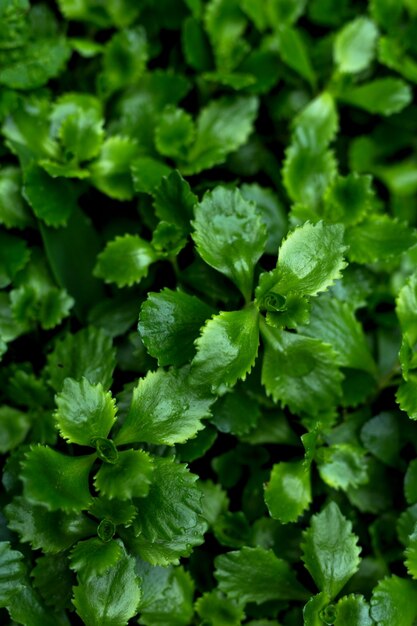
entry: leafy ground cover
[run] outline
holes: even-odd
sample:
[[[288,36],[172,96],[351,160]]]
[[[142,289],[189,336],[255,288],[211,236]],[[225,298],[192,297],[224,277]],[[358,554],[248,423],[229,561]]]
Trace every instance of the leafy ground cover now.
[[[414,0],[158,0],[60,0],[48,3],[0,0],[0,447],[3,487],[0,498],[0,622],[6,625],[189,626],[414,626],[417,622],[417,237],[417,109],[412,96],[417,77],[417,7]]]

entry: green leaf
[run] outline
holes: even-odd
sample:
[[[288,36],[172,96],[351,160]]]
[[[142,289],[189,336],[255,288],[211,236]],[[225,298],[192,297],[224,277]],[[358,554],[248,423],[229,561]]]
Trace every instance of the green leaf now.
[[[340,72],[345,73],[356,73],[365,70],[370,64],[374,58],[378,33],[376,26],[369,18],[361,16],[345,25],[341,31],[337,34],[334,44],[334,60]]]
[[[378,626],[412,626],[417,614],[417,588],[416,584],[406,579],[393,575],[380,581],[374,590],[371,599],[371,615]]]
[[[372,114],[378,114],[388,116],[397,113],[409,105],[412,98],[411,89],[403,80],[395,78],[380,78],[359,86],[351,87],[345,89],[338,94],[338,98],[344,102],[362,109]]]
[[[213,101],[200,111],[196,124],[196,138],[187,155],[187,164],[181,167],[181,171],[186,175],[196,174],[224,162],[227,155],[236,150],[246,142],[252,130],[258,109],[258,101],[256,97],[243,97],[225,98]]]
[[[52,78],[56,77],[64,68],[71,55],[71,50],[64,36],[56,38],[46,38],[31,42],[19,49],[16,55],[10,55],[7,64],[0,69],[0,84],[15,89],[26,90],[35,89],[44,85]]]
[[[409,374],[407,381],[403,381],[399,386],[396,393],[396,400],[401,410],[407,413],[410,419],[417,420],[417,376]]]
[[[280,243],[287,230],[287,218],[284,207],[272,190],[266,187],[262,187],[255,183],[251,184],[244,184],[240,187],[240,191],[244,199],[255,204],[261,217],[267,228],[268,238],[265,248],[265,253],[270,254],[276,254]]]
[[[195,135],[194,123],[191,115],[182,109],[171,106],[168,106],[162,113],[159,119],[155,132],[155,144],[159,153],[167,157],[175,159],[180,159],[185,157],[188,148],[193,142]]]
[[[16,591],[18,592],[12,596],[8,609],[11,619],[16,623],[31,626],[67,626],[68,620],[65,614],[52,612],[50,607],[46,607],[42,600],[35,590],[28,584],[26,584]]]
[[[190,554],[194,546],[201,544],[206,527],[206,523],[201,516],[201,492],[196,484],[197,476],[190,473],[185,465],[175,463],[173,459],[155,458],[155,467],[152,485],[148,496],[141,501],[138,516],[132,524],[136,535],[129,540],[132,549],[143,559],[154,565],[168,565],[172,563],[178,563],[179,558]]]
[[[171,172],[171,168],[161,161],[151,157],[143,156],[134,160],[131,169],[135,191],[142,193],[146,193],[153,194],[155,190],[159,187],[163,178],[169,176]]]
[[[182,45],[183,53],[188,65],[198,71],[207,71],[212,67],[213,63],[212,55],[209,41],[207,36],[200,21],[194,17],[189,16],[184,22],[182,29]]]
[[[96,526],[92,521],[82,515],[72,513],[68,514],[61,511],[50,511],[44,506],[32,504],[18,495],[5,508],[5,512],[9,521],[8,525],[10,529],[18,533],[21,542],[31,544],[34,550],[42,549],[45,553],[58,553],[63,551],[79,540],[94,533]]]
[[[356,318],[351,306],[347,303],[336,299],[329,293],[316,299],[312,304],[309,324],[299,327],[299,331],[304,334],[330,344],[339,356],[338,363],[343,366],[366,371],[374,376],[376,370],[376,366],[371,354],[363,328]]]
[[[417,82],[417,63],[412,56],[407,55],[402,41],[388,37],[381,37],[378,44],[378,61],[382,64],[397,72],[408,81]]]
[[[413,459],[409,464],[404,478],[404,490],[406,499],[409,504],[413,504],[417,502],[417,459]]]
[[[346,233],[346,242],[349,246],[348,254],[350,259],[358,263],[370,263],[392,259],[396,259],[416,242],[416,232],[406,224],[390,217],[386,215],[376,217],[370,218],[362,223],[352,227]]]
[[[338,129],[338,115],[334,100],[331,94],[327,92],[324,92],[308,103],[308,105],[293,119],[293,141],[303,148],[308,148],[312,151],[325,149],[334,138]]]
[[[237,66],[244,56],[247,51],[247,45],[243,37],[247,22],[246,17],[240,9],[238,0],[210,0],[207,5],[204,17],[205,19],[205,28],[211,42],[217,67],[226,73],[231,71]]]
[[[370,615],[370,607],[362,595],[349,595],[341,598],[336,605],[336,618],[334,622],[334,626],[373,626],[373,621]]]
[[[53,610],[63,610],[71,607],[72,587],[73,582],[71,573],[68,568],[68,560],[66,555],[58,554],[57,555],[47,554],[36,559],[36,565],[31,572],[31,576],[34,580],[33,585],[39,592],[45,604]]]
[[[116,563],[105,572],[99,575],[89,575],[81,578],[78,585],[74,589],[74,597],[73,602],[76,608],[77,613],[83,621],[86,626],[125,626],[136,613],[141,595],[140,580],[135,571],[135,559],[125,553]]]
[[[215,558],[215,576],[218,581],[219,589],[229,597],[243,603],[254,602],[258,604],[272,600],[305,600],[308,596],[306,590],[298,582],[288,563],[282,559],[277,558],[272,550],[266,550],[262,548],[255,548],[245,547],[240,550],[226,553]]]
[[[89,489],[89,472],[95,460],[95,455],[76,457],[66,456],[50,448],[39,445],[32,448],[26,455],[21,476],[24,484],[24,493],[28,500],[36,504],[43,504],[49,511],[56,511],[60,509],[66,512],[77,511],[88,508],[91,501],[91,495]]]
[[[307,47],[301,34],[300,30],[288,25],[282,24],[276,32],[277,40],[278,50],[283,62],[308,82],[313,87],[315,87],[316,81],[316,76],[312,65]]]
[[[160,219],[178,226],[186,231],[190,231],[190,221],[193,215],[193,209],[198,200],[197,196],[192,192],[189,183],[185,181],[177,170],[174,170],[167,176],[162,177],[160,184],[153,190],[155,213]]]
[[[107,437],[116,418],[116,406],[110,392],[105,392],[100,383],[93,385],[85,378],[78,382],[70,378],[65,378],[62,390],[56,397],[57,410],[55,417],[61,436],[71,443],[76,443],[80,445],[94,446],[94,439],[98,437],[106,438]]]
[[[190,574],[181,567],[154,567],[142,561],[138,561],[137,568],[142,580],[142,596],[139,607],[139,623],[148,626],[188,626],[193,616],[193,600],[194,584]]]
[[[65,225],[72,212],[75,208],[77,195],[74,188],[70,182],[52,178],[41,168],[33,164],[24,171],[24,182],[23,193],[25,198],[32,208],[36,217],[43,220],[47,225],[55,227]]]
[[[196,611],[203,622],[214,626],[240,626],[245,616],[243,608],[238,602],[232,600],[217,590],[205,593],[199,597],[195,605]]]
[[[4,225],[8,228],[17,228],[21,229],[26,227],[32,225],[33,221],[29,211],[21,195],[21,173],[19,168],[14,166],[3,167],[0,171],[0,224]]]
[[[400,323],[404,338],[406,338],[411,348],[417,341],[417,320],[414,312],[417,310],[417,273],[413,273],[408,279],[399,292],[396,301],[396,312]]]
[[[101,496],[93,499],[88,511],[92,515],[101,520],[107,519],[115,525],[119,525],[121,524],[127,527],[130,526],[137,513],[136,507],[131,503],[115,498],[111,500]]]
[[[333,152],[329,150],[324,150],[318,151],[307,146],[303,146],[298,142],[291,144],[287,149],[282,174],[285,187],[290,198],[294,201],[310,207],[315,208],[320,202],[326,189],[336,175],[337,165]]]
[[[141,450],[126,450],[119,452],[118,459],[115,464],[109,464],[103,463],[96,475],[94,479],[94,486],[100,493],[110,499],[117,498],[124,500],[130,500],[133,498],[144,497],[148,495],[153,473],[153,466],[152,457],[147,453]]]
[[[2,540],[0,543],[0,606],[3,607],[7,606],[11,598],[19,589],[23,581],[25,573],[25,568],[22,562],[23,556],[20,552],[11,549],[10,543]]]
[[[359,556],[360,550],[357,545],[357,538],[352,532],[352,524],[341,513],[336,503],[332,502],[311,518],[310,527],[304,532],[303,555],[303,560],[307,569],[314,580],[318,588],[326,594],[329,600],[334,598],[357,570],[360,562]]]
[[[373,455],[381,461],[393,467],[396,467],[399,459],[400,439],[400,430],[397,416],[388,412],[382,412],[365,423],[362,428],[360,434],[361,440],[366,449],[370,451]]]
[[[154,372],[148,372],[145,378],[141,379],[134,390],[130,409],[122,427],[116,436],[115,440],[118,445],[129,443],[142,442],[171,445],[184,442],[197,434],[203,427],[200,421],[210,415],[210,406],[214,400],[200,390],[191,387],[188,380],[190,368],[186,367],[179,370],[164,371],[162,368]]]
[[[134,192],[131,171],[131,166],[138,153],[138,147],[134,138],[122,136],[114,135],[106,140],[102,146],[100,154],[90,167],[91,175],[91,182],[103,193],[117,200],[129,200],[133,198]]]
[[[24,240],[7,233],[0,231],[0,288],[8,286],[12,281],[18,272],[29,262],[30,252]]]
[[[72,550],[70,556],[70,567],[77,573],[80,580],[86,580],[92,576],[98,576],[103,575],[106,571],[115,566],[118,561],[122,559],[125,553],[123,545],[120,539],[105,542],[97,537],[78,542]]]
[[[411,577],[415,580],[417,579],[417,530],[415,526],[413,533],[409,535],[409,542],[406,548],[405,553],[405,564],[408,572]]]
[[[92,385],[100,383],[106,388],[110,387],[113,372],[115,365],[115,352],[112,346],[112,339],[100,329],[92,327],[87,327],[75,334],[68,333],[57,340],[54,349],[49,355],[46,369],[50,383],[55,391],[61,391],[65,378],[70,377],[78,381],[85,377]]]
[[[103,61],[103,71],[99,78],[99,85],[103,92],[107,96],[120,89],[129,85],[136,84],[143,74],[145,70],[148,56],[146,32],[142,26],[136,27],[123,30],[113,35],[104,48]]]
[[[293,462],[281,462],[273,466],[271,473],[269,482],[265,485],[265,490],[264,497],[271,517],[278,520],[283,523],[295,522],[303,512],[307,509],[310,504],[312,499],[311,488],[310,469],[301,461]]]
[[[200,255],[209,265],[227,276],[238,286],[244,296],[248,301],[251,295],[254,267],[264,251],[267,238],[266,228],[254,204],[245,200],[237,189],[233,191],[224,187],[217,187],[212,191],[207,193],[195,209],[194,232],[193,237]]]
[[[354,225],[361,221],[371,209],[374,193],[371,186],[372,182],[371,176],[367,175],[359,175],[354,172],[345,177],[341,176],[337,176],[325,192],[324,199],[323,216],[325,220],[334,223],[342,223],[346,225]]]
[[[337,367],[338,360],[337,353],[327,344],[315,339],[283,331],[279,332],[271,329],[262,333],[266,339],[265,351],[262,372],[262,380],[267,392],[275,402],[280,401],[282,406],[288,406],[291,411],[296,414],[301,413],[316,415],[321,411],[334,407],[341,395],[341,382],[343,377]]]
[[[292,24],[297,21],[299,17],[303,14],[306,6],[306,0],[270,0],[266,5],[266,10],[269,18],[274,27],[280,26],[284,23]]]
[[[213,313],[213,309],[195,296],[189,295],[181,291],[175,291],[165,288],[159,293],[149,293],[147,299],[141,307],[138,329],[144,344],[151,355],[158,359],[158,364],[162,366],[171,365],[180,366],[191,360],[195,353],[194,341],[198,337],[200,329],[204,323]]]
[[[103,251],[99,254],[94,272],[94,275],[105,280],[106,283],[115,283],[119,287],[130,286],[138,282],[147,275],[149,266],[158,259],[158,256],[150,244],[137,235],[125,234],[127,235],[117,237],[108,243]]]
[[[191,363],[191,373],[192,381],[202,387],[208,386],[214,394],[224,393],[229,388],[234,386],[239,379],[244,380],[253,366],[258,353],[259,339],[259,314],[256,305],[252,304],[240,311],[230,312],[222,312],[218,315],[212,317],[205,325],[200,336],[195,343],[198,352]]]
[[[321,478],[325,483],[335,489],[341,489],[345,491],[350,487],[355,487],[368,482],[369,478],[367,471],[367,465],[365,457],[365,450],[359,447],[346,443],[336,443],[327,448],[321,448],[318,452],[316,456],[318,470]]]
[[[31,424],[30,416],[26,412],[20,411],[12,407],[6,405],[0,406],[0,455],[8,452],[18,446],[25,438],[30,428]]]
[[[249,433],[255,426],[261,414],[258,402],[244,391],[244,386],[237,386],[233,391],[227,393],[215,403],[212,410],[213,414],[211,421],[221,432],[234,434],[240,436]]]

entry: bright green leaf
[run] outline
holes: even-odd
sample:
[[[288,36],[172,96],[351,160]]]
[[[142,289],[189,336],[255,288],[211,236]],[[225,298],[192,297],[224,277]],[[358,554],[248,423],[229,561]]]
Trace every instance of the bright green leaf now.
[[[327,92],[323,93],[310,102],[293,120],[293,140],[303,148],[308,148],[312,150],[320,150],[326,148],[334,138],[338,129],[338,115],[334,100],[331,94]]]
[[[345,25],[343,29],[336,35],[334,46],[334,60],[339,70],[343,73],[356,73],[365,70],[371,63],[375,54],[376,43],[378,32],[373,22],[368,17],[359,17]]]
[[[227,597],[219,591],[215,590],[205,593],[199,597],[195,605],[196,610],[199,616],[203,621],[211,626],[240,626],[245,616],[243,608],[239,603]]]
[[[125,234],[127,235],[117,237],[108,243],[103,251],[99,254],[94,272],[95,276],[103,279],[108,283],[116,283],[118,287],[130,286],[138,282],[147,275],[150,264],[157,260],[158,256],[150,244],[137,235]]]
[[[132,498],[143,497],[148,495],[153,473],[153,467],[152,458],[145,452],[141,450],[130,450],[120,451],[117,460],[114,464],[103,463],[96,475],[94,479],[94,485],[98,492],[110,499],[117,498],[124,500],[131,500]]]
[[[349,595],[341,598],[336,606],[336,618],[334,622],[334,626],[373,626],[373,621],[370,615],[370,607],[362,595]]]
[[[70,566],[72,570],[76,571],[81,580],[87,579],[91,576],[98,576],[102,575],[116,564],[124,555],[123,543],[119,540],[113,540],[105,542],[98,538],[92,538],[90,539],[78,542],[72,550],[70,556]]]
[[[345,491],[350,487],[355,487],[368,482],[367,466],[365,456],[365,450],[359,447],[346,443],[336,443],[327,448],[321,448],[316,455],[318,471],[323,482],[335,489],[341,489]]]
[[[282,462],[273,466],[269,482],[265,485],[265,500],[271,517],[278,520],[283,523],[295,522],[299,517],[309,506],[312,498],[311,489],[310,469],[301,461],[293,462]]]
[[[124,423],[115,440],[118,445],[127,443],[142,442],[171,445],[183,442],[192,437],[203,427],[200,421],[210,415],[210,406],[214,400],[201,390],[191,387],[188,380],[190,368],[186,367],[179,370],[164,371],[160,369],[155,372],[148,372],[147,376],[140,381],[134,391],[131,405]]]
[[[233,191],[223,187],[217,187],[212,191],[207,193],[195,209],[195,219],[193,223],[195,231],[193,237],[200,255],[206,263],[224,274],[236,283],[245,298],[249,299],[251,294],[254,267],[264,251],[267,235],[265,226],[253,203],[246,201],[237,189]]]
[[[327,344],[315,339],[287,332],[281,332],[269,329],[266,336],[266,343],[262,373],[262,381],[268,393],[274,400],[289,408],[294,413],[304,413],[316,415],[321,411],[331,408],[336,404],[341,394],[341,387],[342,375],[337,367],[338,360],[337,353]]]
[[[244,144],[247,140],[252,129],[258,109],[258,100],[254,97],[239,97],[235,98],[215,100],[202,109],[196,123],[196,138],[188,153],[186,166],[180,168],[186,175],[195,174],[224,162],[226,156]]]
[[[413,245],[416,241],[416,236],[415,231],[406,224],[394,219],[387,215],[380,216],[371,218],[349,229],[346,234],[346,242],[349,246],[348,255],[351,260],[360,263],[371,263],[388,259],[395,259]]]
[[[412,97],[410,87],[403,80],[395,78],[381,78],[361,85],[344,89],[338,96],[342,101],[365,110],[373,114],[378,114],[388,116],[399,112],[410,104]]]
[[[417,614],[417,585],[409,580],[393,575],[380,581],[373,592],[371,600],[371,615],[378,626],[412,626]]]
[[[360,561],[359,557],[360,549],[357,545],[357,538],[352,532],[352,524],[341,513],[336,503],[332,502],[311,518],[310,527],[304,532],[303,555],[303,560],[318,588],[326,594],[330,600],[337,595],[351,577],[357,571]]]
[[[136,613],[141,595],[140,580],[135,571],[135,559],[125,553],[115,564],[102,574],[83,577],[79,582],[78,586],[74,587],[74,597],[73,601],[77,612],[86,626],[125,626]]]
[[[28,209],[21,195],[21,173],[19,168],[14,166],[3,167],[0,171],[0,224],[4,224],[8,228],[17,228],[22,229],[32,224],[32,218]]]
[[[62,390],[56,397],[57,410],[55,417],[61,436],[70,442],[82,445],[94,445],[93,439],[97,437],[107,437],[116,418],[115,416],[116,408],[110,392],[105,392],[101,384],[93,385],[85,378],[78,382],[70,378],[66,378]]]
[[[244,380],[253,366],[258,352],[259,338],[259,313],[253,304],[241,311],[229,312],[223,312],[209,320],[204,327],[200,336],[195,342],[197,353],[191,365],[191,379],[203,387],[207,386],[215,393],[223,393],[240,379]]]

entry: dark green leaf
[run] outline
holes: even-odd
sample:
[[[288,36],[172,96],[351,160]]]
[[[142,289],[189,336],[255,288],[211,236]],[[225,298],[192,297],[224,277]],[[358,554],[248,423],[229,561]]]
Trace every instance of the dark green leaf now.
[[[98,538],[92,538],[90,539],[78,542],[71,552],[70,559],[70,566],[72,570],[76,571],[80,580],[85,580],[92,576],[98,576],[102,575],[116,564],[124,555],[124,548],[122,542],[119,540],[105,542]]]
[[[303,600],[308,596],[305,590],[296,579],[287,562],[276,557],[272,550],[245,547],[239,551],[229,552],[223,555],[216,557],[215,562],[216,569],[215,574],[219,584],[219,589],[231,598],[243,603],[253,602],[262,603],[271,600]]]
[[[159,293],[149,293],[147,299],[141,308],[138,329],[142,339],[149,353],[157,359],[160,366],[172,365],[180,366],[192,359],[195,353],[194,342],[206,320],[213,314],[213,309],[196,297],[180,291],[173,291],[166,288]]]
[[[338,96],[342,101],[365,110],[370,113],[388,116],[398,112],[410,104],[412,95],[410,88],[405,82],[400,79],[394,78],[381,78],[362,85],[348,88],[343,90]]]
[[[145,560],[154,565],[167,565],[171,563],[178,563],[179,557],[189,555],[193,547],[202,543],[206,525],[201,515],[201,493],[195,483],[197,477],[189,472],[185,465],[175,463],[173,459],[156,458],[154,476],[149,495],[141,501],[137,519],[132,523],[136,536],[130,540],[133,549]]]
[[[88,327],[75,334],[68,333],[57,341],[53,351],[48,357],[47,372],[51,386],[57,391],[61,391],[65,378],[70,377],[78,381],[85,377],[92,385],[101,383],[105,389],[110,386],[115,365],[115,352],[112,346],[112,339],[101,330],[93,327]]]
[[[188,626],[192,618],[193,612],[192,600],[193,598],[194,584],[190,574],[181,567],[154,567],[142,561],[138,561],[138,572],[142,579],[142,596],[139,607],[139,623],[148,626]]]
[[[173,170],[168,176],[162,178],[159,186],[155,188],[153,192],[154,200],[154,206],[156,214],[160,219],[178,226],[186,231],[190,230],[190,221],[193,215],[193,209],[198,200],[197,196],[192,192],[189,183],[185,181],[177,170]]]
[[[21,173],[18,167],[13,166],[5,167],[0,170],[0,224],[4,224],[8,228],[24,228],[31,225],[33,221],[29,211],[21,195]]]
[[[24,580],[25,568],[22,562],[23,556],[20,552],[11,549],[10,543],[3,540],[0,544],[0,606],[2,607],[7,606],[11,598],[18,590]]]
[[[0,407],[0,454],[3,454],[13,449],[21,443],[25,438],[31,425],[30,420],[30,416],[26,413],[9,406],[4,405]]]
[[[91,495],[89,489],[89,472],[95,459],[95,455],[76,457],[66,456],[50,448],[38,445],[34,447],[26,454],[26,458],[23,464],[22,479],[24,483],[25,495],[29,501],[46,506],[48,510],[53,511],[62,510],[66,512],[77,511],[88,508],[91,500]]]

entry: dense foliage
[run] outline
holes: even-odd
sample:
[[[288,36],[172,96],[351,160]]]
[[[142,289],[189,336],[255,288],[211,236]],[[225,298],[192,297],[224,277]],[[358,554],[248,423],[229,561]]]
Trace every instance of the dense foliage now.
[[[0,502],[0,615],[1,624],[115,626],[138,623],[148,626],[324,626],[411,626],[417,623],[417,205],[417,108],[411,97],[417,78],[417,5],[415,0],[62,0],[56,3],[0,0],[0,447],[3,489]]]

